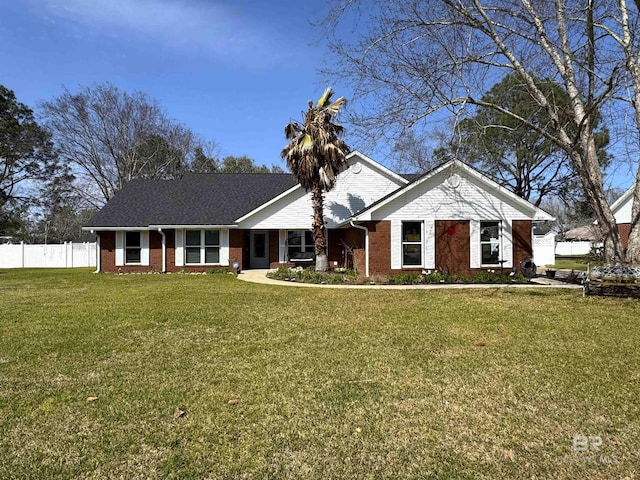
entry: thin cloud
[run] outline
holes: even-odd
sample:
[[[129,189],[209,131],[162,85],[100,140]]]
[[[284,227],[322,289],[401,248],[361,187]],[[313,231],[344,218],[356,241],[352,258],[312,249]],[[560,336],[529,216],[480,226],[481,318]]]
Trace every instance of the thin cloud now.
[[[83,0],[31,0],[30,4],[37,13],[57,23],[61,20],[70,22],[78,27],[90,28],[92,33],[121,38],[131,38],[143,41],[163,42],[169,48],[184,49],[194,48],[210,53],[220,61],[264,66],[280,61],[277,35],[267,31],[255,21],[241,16],[230,7],[210,2],[163,0],[110,0],[99,2]]]

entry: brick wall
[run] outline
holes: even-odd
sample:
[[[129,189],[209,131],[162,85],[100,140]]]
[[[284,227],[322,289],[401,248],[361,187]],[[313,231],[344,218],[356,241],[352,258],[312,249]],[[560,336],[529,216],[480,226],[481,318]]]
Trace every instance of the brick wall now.
[[[241,270],[243,267],[243,254],[244,248],[245,230],[239,230],[229,229],[229,264],[232,268],[234,262],[238,263]]]
[[[379,221],[377,222],[364,222],[361,224],[369,229],[369,266],[370,274],[384,274],[391,271],[391,221]]]
[[[270,268],[278,268],[279,264],[279,230],[273,230],[269,232],[269,254]]]
[[[437,221],[436,226],[436,262],[439,267],[452,273],[459,273],[469,277],[478,272],[487,269],[470,269],[469,221]],[[370,275],[385,275],[412,271],[420,273],[423,268],[391,269],[391,244],[390,221],[380,221],[378,222],[365,222],[361,224],[369,229],[370,265]],[[532,222],[528,220],[513,222],[513,265],[519,269],[519,265],[523,258],[532,257]],[[345,231],[344,237],[347,244],[354,246],[354,261],[356,270],[364,274],[365,269],[364,232],[351,228]]]
[[[513,220],[512,225],[513,251],[513,266],[516,270],[517,273],[521,273],[520,265],[523,259],[533,257],[532,222],[528,220]]]
[[[629,223],[624,223],[622,224],[618,224],[618,228],[621,239],[621,242],[624,249],[628,246],[628,241],[630,232],[630,228],[631,224]]]
[[[100,239],[100,260],[101,270],[107,272],[117,271],[115,264],[115,232],[97,232],[97,235]]]
[[[115,256],[115,232],[98,232],[101,248],[100,254],[101,262],[101,270],[105,272],[120,272],[125,273],[148,272],[162,272],[162,237],[160,233],[156,231],[149,231],[149,266],[131,265],[116,266]],[[166,264],[167,272],[205,272],[217,267],[207,266],[193,266],[177,267],[175,264],[175,230],[165,230],[167,263]],[[239,254],[240,259],[242,255],[242,237],[241,232],[230,230],[230,259]]]

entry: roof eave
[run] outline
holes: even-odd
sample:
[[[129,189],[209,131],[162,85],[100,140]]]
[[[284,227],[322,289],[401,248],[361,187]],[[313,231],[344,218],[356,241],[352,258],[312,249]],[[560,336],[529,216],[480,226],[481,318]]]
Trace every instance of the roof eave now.
[[[634,190],[635,184],[634,184],[617,199],[610,207],[613,214],[617,213],[617,209],[618,211],[628,200],[632,195]]]
[[[396,180],[405,185],[410,183],[407,179],[389,169],[383,165],[377,162],[366,155],[356,150],[354,150],[345,156],[347,160],[357,156],[362,160],[363,160],[371,166],[379,170],[388,176]]]
[[[132,227],[128,226],[129,227],[119,226],[82,226],[82,231],[94,232],[95,231],[131,231],[150,230],[149,226],[136,226]]]
[[[82,227],[82,231],[94,232],[95,231],[135,231],[146,230],[169,229],[192,229],[196,228],[201,229],[231,229],[238,228],[238,226],[234,224],[152,224],[145,226],[98,226],[88,226]]]
[[[195,228],[204,229],[234,229],[239,227],[235,224],[152,224],[148,226],[151,229],[191,229]]]

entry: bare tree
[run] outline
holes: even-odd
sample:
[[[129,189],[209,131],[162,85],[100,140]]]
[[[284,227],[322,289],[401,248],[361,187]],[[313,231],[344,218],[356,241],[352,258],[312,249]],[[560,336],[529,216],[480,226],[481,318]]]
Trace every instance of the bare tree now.
[[[127,93],[110,84],[103,84],[93,88],[85,87],[75,94],[65,89],[63,94],[51,101],[42,103],[41,108],[47,127],[53,132],[53,139],[62,157],[74,166],[74,173],[84,185],[87,199],[97,206],[107,201],[126,183],[135,178],[175,178],[187,170],[198,142],[195,135],[186,127],[167,117],[157,102],[141,92]]]
[[[409,130],[406,134],[401,137],[394,143],[392,154],[395,159],[394,166],[396,170],[404,173],[417,173],[422,174],[434,168],[438,162],[434,157],[434,151],[429,145],[430,139],[419,137],[414,130]]]
[[[617,10],[610,15],[602,18],[591,18],[594,30],[608,39],[612,40],[619,48],[623,60],[618,66],[624,70],[627,89],[622,91],[618,98],[630,105],[633,111],[637,130],[635,140],[640,140],[640,36],[639,32],[640,24],[640,0],[634,0],[631,6],[624,0],[617,0]],[[633,198],[630,232],[626,256],[628,261],[640,262],[640,163],[636,158],[636,174]]]
[[[636,110],[636,120],[640,129],[640,62],[637,43],[638,2],[631,8],[622,0],[617,0],[617,8],[609,2],[557,0],[546,2],[527,0],[388,0],[363,2],[357,0],[337,1],[329,22],[333,27],[356,16],[364,20],[356,30],[360,34],[333,41],[332,47],[339,60],[334,73],[346,79],[366,109],[352,116],[351,122],[362,131],[398,137],[442,111],[458,114],[478,107],[491,108],[538,132],[565,152],[571,161],[601,229],[607,258],[622,259],[624,255],[615,219],[607,202],[596,144],[596,128],[599,112],[620,106],[616,102],[626,99]],[[519,77],[533,99],[547,114],[548,121],[543,124],[533,122],[507,107],[481,100],[481,93],[509,73]],[[553,98],[536,85],[535,77],[547,78],[561,85],[570,98],[569,112],[561,111]],[[634,201],[634,220],[627,259],[640,262],[640,234],[637,227],[640,208],[640,180]],[[634,93],[635,97],[627,95],[627,88]],[[613,48],[616,40],[621,48]]]

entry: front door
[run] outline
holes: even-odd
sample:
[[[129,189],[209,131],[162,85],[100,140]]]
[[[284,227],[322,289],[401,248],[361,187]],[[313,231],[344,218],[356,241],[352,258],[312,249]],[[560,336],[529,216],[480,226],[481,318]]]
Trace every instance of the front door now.
[[[269,268],[269,232],[251,232],[250,243],[250,268],[255,269],[264,269]]]

